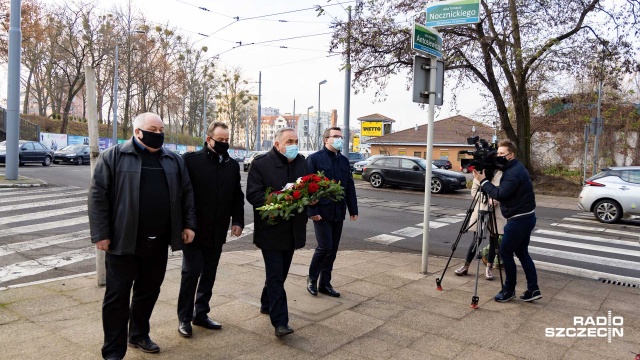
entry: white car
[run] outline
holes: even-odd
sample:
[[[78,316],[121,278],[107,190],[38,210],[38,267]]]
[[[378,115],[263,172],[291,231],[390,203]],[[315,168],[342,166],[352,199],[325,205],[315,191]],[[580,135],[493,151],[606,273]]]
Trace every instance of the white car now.
[[[613,167],[602,169],[602,171],[587,180],[579,196],[579,207],[583,210],[592,212],[597,220],[604,223],[614,223],[622,219],[628,220],[640,215],[640,166],[632,166],[628,167]]]
[[[255,157],[261,154],[266,153],[266,151],[252,151],[248,153],[243,162],[243,169],[246,173],[248,171],[251,163]]]

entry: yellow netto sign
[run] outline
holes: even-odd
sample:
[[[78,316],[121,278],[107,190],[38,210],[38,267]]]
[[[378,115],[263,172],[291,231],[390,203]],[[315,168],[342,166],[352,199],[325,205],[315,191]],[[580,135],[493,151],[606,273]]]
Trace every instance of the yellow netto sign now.
[[[381,122],[364,122],[364,120],[361,124],[361,135],[364,136],[382,136],[383,134],[383,123]]]

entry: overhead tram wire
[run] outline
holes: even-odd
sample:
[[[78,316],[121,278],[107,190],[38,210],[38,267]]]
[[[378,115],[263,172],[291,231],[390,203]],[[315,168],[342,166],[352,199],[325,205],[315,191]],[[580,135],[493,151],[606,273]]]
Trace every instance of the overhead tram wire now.
[[[243,44],[240,40],[240,45],[236,46],[217,54],[213,56],[214,58],[218,57],[223,54],[238,48],[252,45],[256,45],[270,43],[278,41],[284,41],[310,37],[325,35],[332,34],[332,32],[328,32],[326,33],[322,33],[305,35],[293,37],[278,39],[262,41]]]
[[[234,18],[234,17],[216,12],[204,7],[193,4],[190,3],[182,0],[175,0],[177,1],[196,8],[203,11],[208,12],[214,13],[214,14],[229,18]]]

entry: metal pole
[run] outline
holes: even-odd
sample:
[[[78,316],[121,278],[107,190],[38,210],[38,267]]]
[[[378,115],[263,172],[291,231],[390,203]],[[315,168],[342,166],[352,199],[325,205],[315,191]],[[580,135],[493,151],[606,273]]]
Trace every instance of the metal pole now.
[[[344,137],[342,153],[346,153],[347,158],[349,158],[349,153],[351,150],[349,146],[350,142],[350,130],[349,126],[350,118],[350,90],[351,70],[350,55],[351,21],[351,6],[349,6],[348,9],[347,37],[347,62],[345,70],[345,94],[344,117],[344,132],[343,130]]]
[[[584,157],[583,166],[583,184],[586,182],[587,174],[588,151],[589,130],[589,125],[585,125],[584,139],[585,147]]]
[[[19,113],[20,93],[20,73],[21,51],[21,0],[11,0],[10,11],[9,45],[8,60],[8,83],[6,121],[6,149],[5,172],[5,179],[10,180],[18,180],[19,151],[20,123]]]
[[[118,145],[117,120],[118,98],[119,67],[119,63],[118,61],[119,55],[119,48],[116,42],[115,49],[115,57],[114,74],[113,97],[113,119],[112,124],[113,122],[112,129],[113,127],[112,136],[112,145]]]
[[[203,143],[207,143],[206,142],[207,133],[206,135],[207,129],[206,125],[207,123],[206,118],[207,102],[206,95],[207,97],[206,88],[205,86],[203,93],[203,118],[202,129]]]
[[[245,148],[248,154],[249,148],[249,107],[247,104],[246,109],[246,118],[245,135],[246,139],[245,140]]]
[[[313,108],[313,106],[309,106],[307,110],[307,118],[305,123],[306,139],[306,146],[305,150],[309,150],[311,149],[310,138],[310,114],[309,110]]]
[[[431,202],[431,187],[432,169],[433,147],[434,123],[435,93],[436,85],[437,61],[436,57],[431,56],[430,69],[430,73],[428,119],[427,150],[426,159],[425,188],[424,194],[423,229],[422,256],[422,267],[421,272],[427,275],[428,267],[429,214]]]
[[[94,171],[99,154],[99,132],[97,111],[96,80],[95,70],[90,66],[85,66],[86,91],[88,128],[89,134],[90,155],[91,175],[93,179]],[[105,251],[95,248],[96,260],[97,285],[102,286],[106,285]]]
[[[255,147],[257,151],[261,151],[261,97],[261,70],[259,73],[259,88],[258,103],[257,124],[257,128],[256,143]]]
[[[321,117],[320,108],[321,110],[320,103],[320,99],[321,83],[319,83],[318,88],[318,99],[317,120],[317,150],[321,150],[322,149],[321,142],[322,144],[321,137]]]
[[[592,172],[592,176],[596,175],[598,168],[598,155],[599,145],[600,129],[602,129],[601,108],[601,100],[602,86],[603,82],[601,76],[599,83],[598,92],[597,115],[594,132],[595,133],[594,150],[593,167]]]

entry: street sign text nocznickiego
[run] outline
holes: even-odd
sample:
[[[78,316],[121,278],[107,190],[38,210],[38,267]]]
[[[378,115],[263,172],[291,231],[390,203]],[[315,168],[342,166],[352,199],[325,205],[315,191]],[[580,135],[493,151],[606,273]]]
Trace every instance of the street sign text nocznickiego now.
[[[445,27],[475,23],[479,23],[480,4],[480,0],[451,0],[447,1],[433,2],[427,4],[426,13],[426,19],[425,26],[430,27]]]

